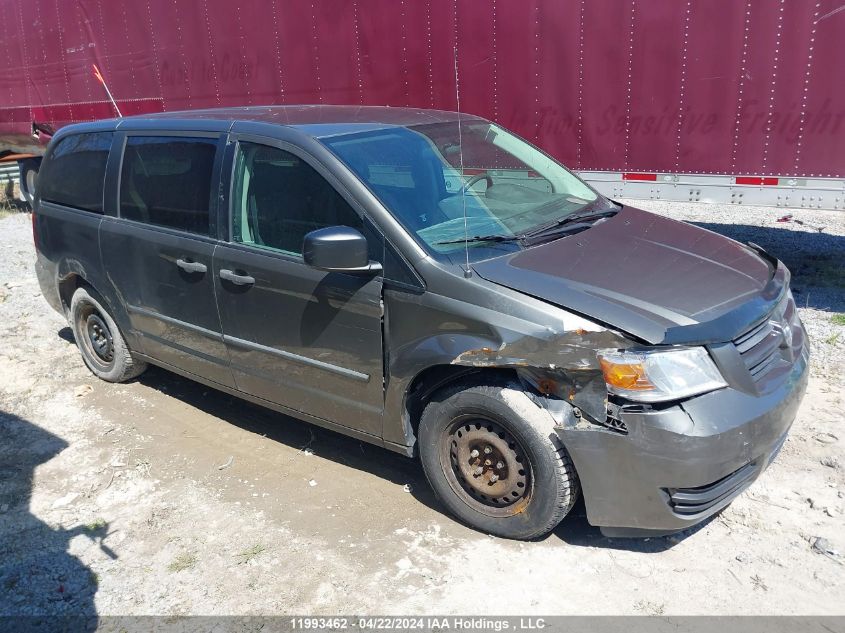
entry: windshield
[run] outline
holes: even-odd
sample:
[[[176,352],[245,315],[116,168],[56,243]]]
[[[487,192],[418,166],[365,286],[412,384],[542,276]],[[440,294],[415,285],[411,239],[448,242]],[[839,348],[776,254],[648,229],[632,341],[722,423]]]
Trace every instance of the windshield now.
[[[414,126],[409,128],[395,127],[336,136],[321,139],[373,192],[413,236],[436,258],[459,263],[465,260],[465,235],[471,239],[466,245],[470,261],[476,261],[523,248],[519,240],[500,239],[493,241],[471,238],[488,236],[512,238],[587,208],[612,208],[611,204],[561,165],[531,145],[493,123],[473,118],[461,123],[460,134],[457,121]]]

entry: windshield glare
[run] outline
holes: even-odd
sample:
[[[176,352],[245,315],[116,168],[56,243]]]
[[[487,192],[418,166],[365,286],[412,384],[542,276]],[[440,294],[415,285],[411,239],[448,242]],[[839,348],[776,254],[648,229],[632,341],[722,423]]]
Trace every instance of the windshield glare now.
[[[598,194],[558,163],[534,147],[493,123],[474,119],[460,123],[460,132],[457,121],[422,125],[407,128],[395,127],[321,139],[373,192],[413,236],[436,258],[457,262],[464,261],[464,236],[516,236],[581,210],[599,200]],[[476,242],[467,245],[470,261],[476,261],[523,248],[519,242]]]

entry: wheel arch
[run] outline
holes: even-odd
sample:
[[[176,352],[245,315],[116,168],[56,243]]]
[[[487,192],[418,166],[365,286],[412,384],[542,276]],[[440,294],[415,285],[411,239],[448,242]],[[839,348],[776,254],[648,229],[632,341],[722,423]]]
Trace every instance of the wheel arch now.
[[[72,296],[78,288],[84,287],[96,293],[97,297],[104,302],[107,308],[113,313],[115,312],[112,303],[96,283],[92,282],[82,266],[73,260],[65,260],[60,263],[57,273],[57,286],[61,304],[67,315],[70,309]]]
[[[84,269],[70,261],[66,260],[60,264],[58,274],[58,292],[62,308],[66,317],[69,318],[72,297],[78,288],[85,288],[93,293],[109,312],[125,340],[132,350],[142,352],[140,341],[131,326],[128,313],[115,304],[121,302],[112,300],[108,293],[99,287],[108,282],[94,283],[86,273]]]
[[[406,433],[415,454],[417,449],[417,444],[416,440],[422,411],[435,393],[459,381],[464,381],[477,384],[492,380],[518,380],[518,376],[515,368],[506,366],[496,367],[479,367],[470,365],[442,364],[430,365],[418,372],[411,381],[405,391],[403,402],[402,417],[406,425]]]
[[[77,289],[84,286],[96,290],[82,275],[77,272],[69,272],[64,277],[60,276],[58,280],[58,291],[62,307],[67,315],[70,309],[71,301],[73,295]]]
[[[401,405],[395,415],[391,415],[391,409],[386,407],[386,419],[401,420],[404,441],[401,445],[390,437],[391,432],[395,435],[399,429],[385,425],[385,440],[396,449],[402,448],[408,455],[416,455],[418,430],[422,412],[435,393],[459,381],[464,381],[471,385],[493,382],[511,382],[520,384],[538,405],[545,409],[560,423],[570,422],[587,406],[586,412],[592,420],[600,424],[605,423],[607,408],[607,393],[601,371],[576,371],[568,369],[526,365],[506,364],[477,365],[466,362],[460,363],[441,363],[427,366],[418,371],[408,382],[402,393]],[[569,397],[562,400],[562,394],[554,394],[561,389],[566,389]]]

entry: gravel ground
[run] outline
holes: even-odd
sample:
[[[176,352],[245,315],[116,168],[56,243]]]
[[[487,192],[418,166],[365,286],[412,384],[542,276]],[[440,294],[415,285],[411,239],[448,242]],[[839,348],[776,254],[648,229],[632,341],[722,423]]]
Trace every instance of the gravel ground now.
[[[783,210],[640,202],[637,206],[685,219],[766,248],[791,265],[801,315],[813,340],[812,380],[788,441],[774,465],[724,512],[700,527],[669,538],[630,541],[605,539],[586,523],[582,504],[548,538],[536,543],[512,543],[473,532],[442,514],[416,462],[253,406],[154,368],[130,384],[112,385],[95,380],[83,366],[65,322],[44,303],[32,271],[33,252],[28,217],[19,214],[0,221],[0,407],[0,615],[28,613],[125,614],[448,613],[515,614],[845,614],[845,538],[841,527],[845,490],[842,420],[845,325],[833,321],[845,311],[845,213],[795,211],[795,218],[825,228],[821,233],[799,224],[774,222]]]

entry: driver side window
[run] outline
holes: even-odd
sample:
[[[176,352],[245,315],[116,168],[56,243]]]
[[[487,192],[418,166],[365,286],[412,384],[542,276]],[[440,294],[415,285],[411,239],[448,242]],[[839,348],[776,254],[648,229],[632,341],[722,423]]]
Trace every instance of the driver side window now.
[[[240,142],[236,158],[232,194],[233,241],[269,248],[293,255],[301,255],[304,236],[311,231],[325,227],[343,225],[363,231],[362,219],[333,187],[309,164],[294,154],[280,149],[248,142]]]

